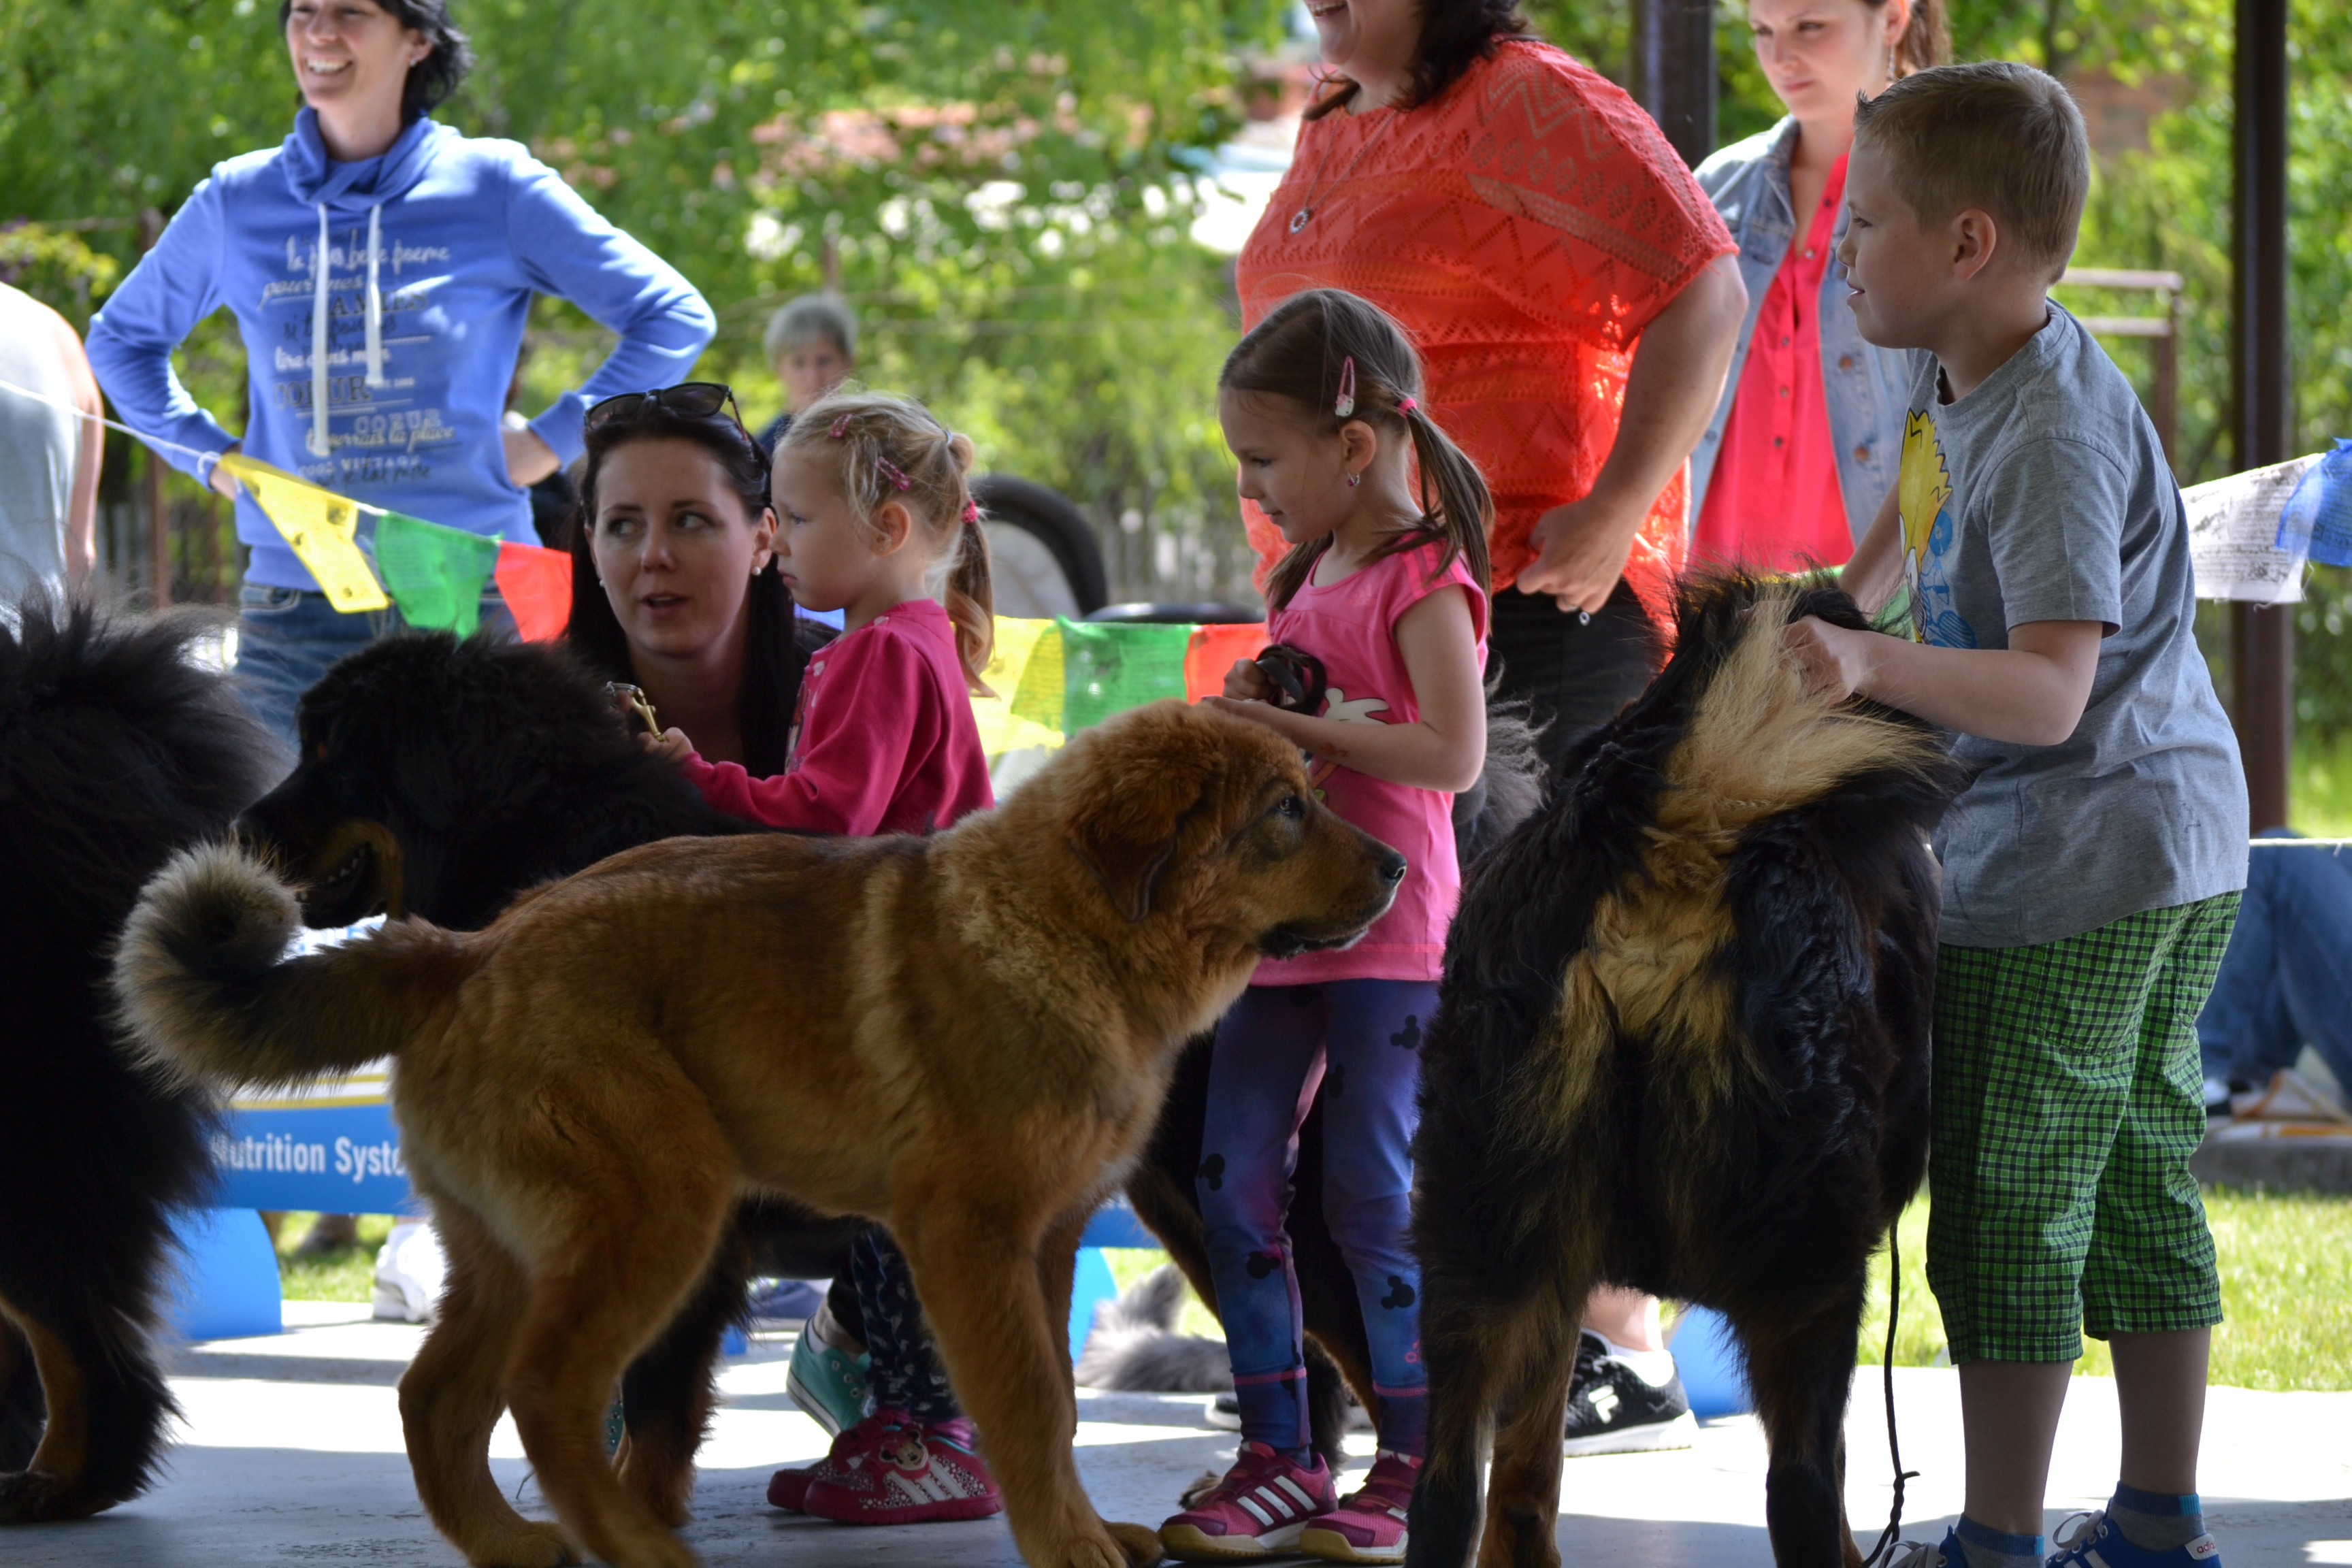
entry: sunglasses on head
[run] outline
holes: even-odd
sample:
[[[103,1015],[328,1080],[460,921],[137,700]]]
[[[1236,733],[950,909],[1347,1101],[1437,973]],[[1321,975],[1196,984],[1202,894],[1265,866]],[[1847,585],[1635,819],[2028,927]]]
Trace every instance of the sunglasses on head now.
[[[687,418],[712,418],[726,411],[737,430],[765,462],[766,453],[744,425],[731,388],[722,383],[689,382],[661,389],[618,395],[600,401],[589,408],[583,419],[583,433],[617,421],[638,417],[656,408]]]

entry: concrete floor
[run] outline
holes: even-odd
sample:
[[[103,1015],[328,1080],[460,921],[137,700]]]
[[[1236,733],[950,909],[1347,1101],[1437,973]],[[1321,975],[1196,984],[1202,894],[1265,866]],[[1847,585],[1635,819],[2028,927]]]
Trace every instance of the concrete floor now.
[[[424,1331],[364,1321],[365,1308],[289,1303],[286,1335],[192,1345],[178,1352],[173,1385],[188,1416],[166,1479],[143,1499],[90,1521],[14,1530],[0,1537],[0,1560],[15,1568],[79,1564],[144,1568],[307,1563],[456,1568],[461,1559],[435,1534],[416,1501],[402,1449],[394,1384]],[[788,1337],[761,1338],[723,1373],[727,1403],[706,1450],[690,1541],[711,1565],[906,1564],[915,1568],[1011,1568],[1019,1562],[1001,1521],[894,1530],[852,1530],[774,1511],[763,1500],[770,1471],[822,1454],[824,1435],[783,1394]],[[2209,1407],[2203,1497],[2231,1568],[2352,1563],[2352,1394],[2266,1394],[2215,1388]],[[1772,1561],[1761,1522],[1765,1447],[1751,1419],[1711,1422],[1688,1452],[1572,1460],[1567,1465],[1559,1539],[1568,1563],[1636,1562],[1664,1568],[1763,1568]],[[1205,1426],[1201,1396],[1082,1394],[1078,1465],[1096,1503],[1108,1517],[1158,1522],[1184,1482],[1229,1460],[1234,1436]],[[1905,1465],[1923,1473],[1910,1484],[1906,1537],[1937,1539],[1961,1501],[1957,1383],[1949,1371],[1898,1371],[1897,1395]],[[2071,1398],[2052,1483],[2052,1523],[2102,1500],[2115,1476],[2117,1439],[2112,1384],[2080,1378]],[[1877,1373],[1864,1373],[1850,1415],[1851,1514],[1866,1546],[1884,1522],[1890,1495]],[[510,1421],[495,1436],[494,1468],[528,1512],[543,1513]]]

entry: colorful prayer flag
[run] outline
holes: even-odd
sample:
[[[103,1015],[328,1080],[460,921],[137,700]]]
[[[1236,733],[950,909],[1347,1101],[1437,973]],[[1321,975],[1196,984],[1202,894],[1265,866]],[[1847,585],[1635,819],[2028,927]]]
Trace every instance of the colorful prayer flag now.
[[[1236,658],[1253,658],[1265,644],[1263,625],[1161,625],[999,618],[995,622],[995,651],[983,676],[998,696],[973,699],[974,710],[995,794],[1002,797],[1038,769],[1067,736],[1133,706],[1164,698],[1190,700],[1222,691],[1224,672]]]
[[[374,542],[377,567],[404,621],[414,627],[451,630],[462,638],[477,630],[481,593],[500,553],[500,542],[388,510],[376,524]]]
[[[527,641],[554,640],[567,628],[572,604],[572,557],[563,552],[508,541],[499,544],[495,571],[496,584],[516,621],[520,637]]]
[[[221,455],[220,463],[246,488],[313,576],[336,611],[348,613],[385,608],[390,603],[355,542],[357,504],[264,462],[233,452]]]

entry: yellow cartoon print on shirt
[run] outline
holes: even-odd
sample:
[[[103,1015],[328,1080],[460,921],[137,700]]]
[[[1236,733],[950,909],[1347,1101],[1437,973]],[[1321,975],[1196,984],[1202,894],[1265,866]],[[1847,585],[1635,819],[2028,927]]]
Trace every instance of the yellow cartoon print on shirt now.
[[[1898,480],[1898,506],[1903,535],[1903,572],[1910,591],[1915,640],[1946,647],[1976,647],[1971,629],[1958,611],[1948,575],[1958,538],[1947,463],[1931,412],[1921,410],[1907,416]]]

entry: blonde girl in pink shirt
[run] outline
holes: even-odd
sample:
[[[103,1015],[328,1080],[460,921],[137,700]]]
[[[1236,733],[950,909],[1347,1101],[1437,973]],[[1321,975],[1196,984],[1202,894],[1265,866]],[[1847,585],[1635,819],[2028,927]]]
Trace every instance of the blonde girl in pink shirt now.
[[[1220,379],[1220,416],[1245,499],[1255,502],[1291,546],[1267,581],[1272,638],[1311,658],[1324,686],[1306,711],[1275,706],[1276,690],[1257,662],[1237,662],[1215,707],[1269,726],[1314,755],[1310,774],[1331,808],[1405,854],[1410,867],[1392,910],[1351,948],[1261,963],[1249,989],[1218,1026],[1198,1187],[1244,1437],[1234,1467],[1206,1499],[1162,1525],[1163,1547],[1185,1561],[1238,1561],[1301,1552],[1339,1562],[1393,1563],[1404,1557],[1406,1512],[1422,1455],[1427,1398],[1418,1338],[1419,1272],[1406,1238],[1421,1032],[1434,1007],[1444,936],[1460,885],[1450,821],[1452,795],[1474,784],[1482,766],[1489,491],[1474,465],[1419,406],[1422,368],[1402,328],[1372,304],[1345,292],[1319,289],[1282,303],[1231,353]],[[1309,1444],[1298,1293],[1284,1213],[1298,1126],[1320,1083],[1326,1094],[1325,1193],[1329,1226],[1357,1282],[1379,1394],[1379,1454],[1363,1486],[1342,1501]]]

